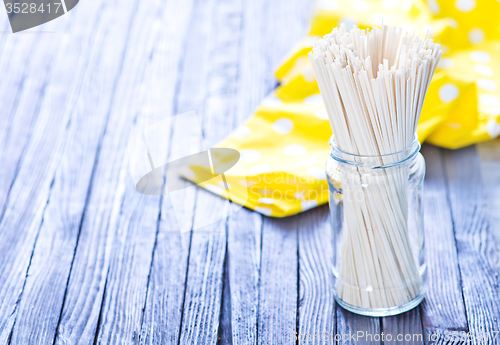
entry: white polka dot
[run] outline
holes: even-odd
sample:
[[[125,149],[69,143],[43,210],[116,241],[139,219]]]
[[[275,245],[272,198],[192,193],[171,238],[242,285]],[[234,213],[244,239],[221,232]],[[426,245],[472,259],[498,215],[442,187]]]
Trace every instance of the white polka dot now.
[[[270,107],[278,107],[282,105],[283,104],[282,100],[277,97],[274,93],[271,93],[271,94],[264,98],[262,102],[261,103],[262,105]]]
[[[347,31],[351,30],[357,23],[355,19],[351,17],[342,17],[339,21],[339,27],[340,25],[340,24],[344,24],[346,28]]]
[[[469,54],[470,59],[475,62],[480,63],[488,63],[491,61],[491,57],[489,53],[484,51],[474,51]]]
[[[209,191],[217,195],[220,195],[224,193],[225,191],[225,189],[221,188],[218,186],[210,184],[205,185],[205,187],[208,191]]]
[[[293,128],[294,126],[293,121],[287,118],[281,118],[277,120],[272,124],[272,129],[276,132],[280,134],[288,134]]]
[[[311,167],[306,170],[306,172],[307,174],[319,180],[324,180],[326,179],[326,175],[325,170],[324,168],[315,167]]]
[[[328,114],[326,109],[324,108],[323,108],[315,111],[315,116],[320,119],[324,120],[328,120]]]
[[[231,136],[235,138],[242,138],[247,136],[250,132],[250,128],[249,128],[245,126],[242,126],[237,128],[232,132]]]
[[[226,186],[224,182],[225,181],[218,181],[217,183],[219,186],[225,190],[226,190]],[[231,187],[229,183],[227,183],[227,189],[230,189]]]
[[[496,120],[492,119],[493,120],[488,121],[486,125],[486,132],[492,137],[490,138],[495,138],[500,135],[500,126],[498,122]]]
[[[448,46],[444,45],[443,46],[442,44],[441,49],[443,52],[443,54],[448,54],[450,52],[450,48]]]
[[[448,69],[452,67],[453,67],[454,63],[452,59],[450,58],[441,58],[441,59],[438,66],[441,69]]]
[[[271,166],[268,164],[261,164],[263,165],[258,165],[251,168],[248,171],[250,175],[256,175],[266,173],[270,171],[271,170]]]
[[[482,105],[489,106],[496,106],[500,105],[500,98],[496,96],[492,95],[482,95],[479,97],[479,101]]]
[[[284,153],[289,156],[294,156],[296,157],[304,155],[306,152],[307,151],[305,147],[301,145],[297,144],[290,144],[292,145],[287,145],[283,150]]]
[[[357,10],[361,12],[366,12],[370,10],[370,3],[364,0],[352,0],[351,5]]]
[[[320,0],[318,4],[319,8],[323,9],[324,10],[331,11],[335,10],[338,6],[338,1],[336,0]]]
[[[267,216],[269,216],[271,215],[273,210],[271,208],[267,207],[257,207],[259,206],[255,207],[255,211]]]
[[[476,64],[473,68],[475,72],[481,75],[486,77],[490,77],[494,75],[494,71],[490,66],[486,65]]]
[[[468,12],[472,10],[476,7],[476,1],[474,0],[456,0],[455,3],[455,7],[460,11],[464,12]]]
[[[437,1],[435,0],[427,0],[427,4],[430,10],[433,14],[438,14],[440,11],[440,7]]]
[[[319,204],[318,203],[316,200],[309,200],[305,201],[302,201],[301,203],[301,207],[302,211],[305,211],[315,207]]]
[[[293,69],[298,69],[307,64],[311,62],[310,61],[307,57],[301,56],[300,56],[295,59]],[[312,43],[311,41],[311,45],[312,47]]]
[[[240,180],[239,183],[241,185],[245,187],[251,187],[257,183],[253,181],[244,180]]]
[[[469,41],[473,44],[479,44],[485,41],[485,34],[483,30],[479,28],[474,28],[469,31],[468,36]]]
[[[474,66],[474,71],[477,73],[486,77],[490,77],[494,75],[494,71],[490,66],[486,65],[483,65],[477,64],[475,65]]]
[[[302,166],[309,166],[313,165],[317,163],[317,158],[313,157],[309,157],[300,160],[296,162],[297,165]]]
[[[295,192],[294,195],[297,200],[304,200],[304,196],[305,192],[303,191],[299,192]]]
[[[459,26],[458,22],[455,19],[451,18],[446,18],[446,21],[449,26],[454,29],[457,29]],[[446,49],[447,47],[447,52],[449,52],[449,48],[447,46]],[[444,53],[444,50],[443,51]]]
[[[261,155],[258,151],[250,149],[246,150],[241,150],[240,153],[240,157],[242,161],[247,162],[254,162],[260,159]]]
[[[381,5],[384,9],[392,9],[396,7],[400,4],[400,0],[382,0]]]
[[[486,108],[482,109],[482,112],[486,114],[496,116],[500,115],[500,107],[488,107],[490,108]]]
[[[272,204],[274,201],[273,199],[269,198],[260,198],[259,200],[258,198],[258,203],[268,204]]]
[[[454,85],[449,83],[441,86],[439,90],[439,97],[442,102],[447,103],[448,103],[454,100],[458,97],[459,93],[459,92],[458,88]]]
[[[324,107],[323,99],[322,98],[320,94],[314,94],[310,96],[309,96],[304,99],[304,103],[309,106],[320,106]]]
[[[477,86],[482,89],[488,91],[492,92],[497,90],[498,88],[498,84],[494,81],[489,79],[483,78],[478,78],[476,81]]]

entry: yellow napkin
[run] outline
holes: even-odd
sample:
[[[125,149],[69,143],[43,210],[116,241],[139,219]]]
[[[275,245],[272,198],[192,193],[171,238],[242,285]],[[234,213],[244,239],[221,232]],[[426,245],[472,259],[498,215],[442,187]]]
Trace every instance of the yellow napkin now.
[[[328,189],[324,167],[329,151],[328,141],[331,135],[326,113],[307,54],[311,50],[313,38],[326,34],[341,23],[345,23],[349,30],[354,24],[362,29],[383,24],[403,26],[421,33],[429,32],[436,42],[441,43],[444,54],[427,94],[418,128],[418,134],[421,141],[425,141],[442,147],[454,149],[494,138],[500,134],[500,20],[500,0],[430,0],[426,2],[415,0],[358,0],[346,1],[322,0],[318,2],[309,34],[292,50],[276,72],[280,85],[274,92],[263,100],[252,117],[216,146],[237,149],[241,154],[241,158],[247,169],[246,176],[231,176],[231,195],[245,195],[245,198],[233,197],[235,202],[268,216],[283,217],[299,213],[328,201]],[[199,184],[210,191],[214,191],[210,180]],[[228,193],[220,192],[221,197],[227,197]]]

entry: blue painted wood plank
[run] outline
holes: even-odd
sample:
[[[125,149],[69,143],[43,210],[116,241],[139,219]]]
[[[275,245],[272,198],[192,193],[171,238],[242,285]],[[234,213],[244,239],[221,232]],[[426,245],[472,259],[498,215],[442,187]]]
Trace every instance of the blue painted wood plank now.
[[[23,163],[13,184],[3,218],[0,224],[0,251],[2,258],[0,272],[0,311],[0,344],[6,342],[11,333],[31,258],[42,220],[42,215],[50,194],[51,183],[61,155],[66,136],[67,125],[71,116],[71,110],[79,93],[79,81],[85,73],[88,61],[84,55],[78,53],[99,49],[99,42],[91,39],[85,40],[83,35],[75,35],[74,39],[61,46],[53,63],[57,65],[45,90],[39,113],[30,142],[23,159]],[[90,14],[96,11],[92,8],[91,13],[82,11],[81,17],[75,16],[76,25],[72,27],[73,33],[85,31],[95,22],[88,19]],[[61,37],[44,35],[43,39],[60,41]],[[63,31],[67,22],[53,22]],[[71,75],[76,78],[67,78]],[[48,43],[47,48],[52,48]]]
[[[257,105],[274,87],[276,83],[273,72],[284,56],[307,29],[307,22],[312,3],[304,1],[276,1],[270,2],[253,1],[245,3],[243,30],[239,94],[236,125],[240,125],[247,118]],[[266,341],[267,334],[261,341],[260,325],[267,321],[263,319],[256,322],[263,314],[270,318],[279,318],[284,315],[287,320],[293,318],[295,325],[297,296],[289,296],[294,302],[289,306],[294,308],[279,310],[265,303],[271,303],[271,298],[262,298],[259,282],[263,282],[261,266],[261,247],[263,243],[261,238],[262,226],[261,216],[247,210],[242,210],[230,218],[228,225],[228,249],[226,260],[229,266],[229,278],[231,301],[231,324],[232,342],[236,344],[245,344]],[[271,258],[270,269],[277,259],[273,244],[262,248],[270,251],[262,257]],[[284,289],[297,289],[297,278],[293,281],[283,281]],[[284,332],[274,336],[280,339],[289,339],[290,334]],[[290,246],[290,253],[297,261],[297,247]],[[276,29],[279,27],[289,27],[289,30]],[[278,233],[285,229],[273,228]],[[271,329],[278,325],[270,324]],[[222,318],[226,317],[223,309]],[[287,285],[294,284],[295,288]]]
[[[155,234],[145,235],[145,242],[135,241],[142,230],[140,226],[141,220],[158,219],[158,205],[144,213],[144,218],[140,218],[140,208],[159,202],[158,198],[149,199],[130,190],[132,182],[129,175],[126,149],[136,120],[140,125],[145,111],[162,112],[164,103],[158,103],[158,95],[163,91],[167,105],[174,86],[169,91],[154,83],[158,70],[151,65],[151,59],[154,54],[165,54],[166,47],[160,45],[156,48],[161,31],[169,41],[168,49],[177,52],[182,46],[183,37],[173,35],[171,26],[177,24],[184,25],[183,3],[171,2],[154,1],[137,7],[132,25],[123,67],[114,96],[107,130],[103,139],[95,171],[69,280],[55,344],[107,342],[110,336],[127,341],[138,341],[147,283],[138,279],[132,284],[124,278],[135,279],[129,275],[138,270],[147,277]],[[162,62],[175,72],[181,54],[171,54]],[[117,307],[123,302],[134,307],[130,320],[122,318],[124,310],[128,313],[131,309]],[[141,290],[127,301],[127,293],[136,291],[138,285]],[[160,30],[162,21],[170,21],[172,25]],[[149,99],[148,87],[155,88],[154,97]],[[173,79],[164,79],[170,85],[175,85],[176,79],[172,72]],[[134,256],[133,249],[150,248]],[[131,284],[129,291],[126,286],[121,284]],[[134,258],[140,261],[134,266]],[[126,195],[134,197],[124,200]],[[141,206],[141,200],[148,202]]]
[[[495,243],[489,229],[489,223],[480,170],[479,160],[475,147],[471,146],[463,149],[444,152],[447,181],[453,220],[465,307],[469,327],[468,331],[475,335],[472,344],[500,344],[500,338],[496,332],[500,330],[500,295],[499,274],[497,265],[498,260]],[[484,338],[479,338],[480,333]]]
[[[7,202],[8,196],[20,166],[26,146],[29,141],[33,127],[39,114],[40,106],[48,79],[54,69],[55,54],[60,51],[62,32],[49,35],[32,33],[27,35],[19,35],[6,33],[0,34],[1,41],[0,75],[4,76],[0,85],[1,104],[0,117],[0,159],[3,163],[0,167],[0,215],[0,220],[3,215]],[[48,24],[48,29],[63,31],[69,30],[69,23],[52,22]],[[36,32],[42,30],[37,28]],[[37,56],[36,60],[32,56]]]
[[[155,248],[151,268],[147,270],[149,274],[149,281],[147,287],[147,298],[144,305],[144,314],[141,332],[141,344],[178,344],[180,339],[182,314],[188,266],[188,258],[191,240],[191,232],[181,232],[181,227],[177,220],[178,212],[182,212],[190,225],[194,214],[194,206],[196,198],[196,190],[188,189],[182,195],[176,194],[173,198],[170,194],[163,196]],[[182,157],[198,151],[200,137],[186,136],[186,126],[191,125],[183,120],[176,117],[173,124],[172,136],[170,140],[170,146],[171,154]],[[185,210],[174,209],[173,201],[178,205],[182,202],[185,206]]]
[[[269,218],[263,218],[262,243],[262,252],[259,291],[258,332],[258,344],[279,344],[292,342],[292,335],[297,331],[298,269],[298,238],[298,215],[281,219]]]
[[[388,343],[392,343],[414,345],[423,345],[430,338],[424,339],[424,332],[422,327],[421,308],[417,307],[405,313],[399,315],[382,318],[383,338],[384,344]]]
[[[428,284],[426,297],[422,304],[422,316],[424,329],[427,339],[430,334],[448,329],[465,332],[468,328],[462,292],[461,280],[454,235],[452,218],[446,183],[446,178],[443,161],[443,151],[435,146],[424,145],[422,152],[426,161],[426,177],[424,183],[424,216],[425,238],[425,250],[427,266],[427,274]]]
[[[490,226],[490,230],[496,242],[497,248],[497,253],[500,248],[500,212],[497,211],[500,209],[500,137],[489,141],[478,144],[476,146],[481,163],[481,173],[484,185],[488,187],[484,190],[489,212]]]
[[[221,344],[255,344],[257,337],[257,321],[259,290],[258,286],[260,269],[261,249],[262,215],[249,210],[243,209],[230,217],[227,225],[228,239],[225,263],[223,302],[221,317],[220,331]],[[243,9],[240,26],[242,25],[240,59],[238,69],[239,78],[238,83],[238,92],[235,115],[235,126],[242,125],[256,107],[260,101],[275,86],[275,81],[272,75],[272,67],[263,62],[271,49],[267,46],[268,6],[268,1],[248,1],[239,4]]]
[[[261,248],[262,216],[252,211],[243,209],[238,212],[229,218],[228,227],[228,250],[226,259],[228,267],[227,272],[227,283],[229,284],[231,308],[229,312],[231,327],[231,340],[233,344],[241,344],[250,343],[255,344],[257,340],[257,325],[259,294],[259,280],[261,261]]]
[[[89,14],[102,18],[102,22],[96,23],[94,30],[82,34],[86,36],[95,31],[96,50],[88,52],[88,65],[85,76],[81,76],[78,98],[74,108],[70,110],[72,117],[66,137],[62,156],[54,177],[49,201],[43,213],[43,221],[34,250],[25,285],[11,342],[15,344],[34,343],[44,344],[53,342],[60,317],[68,279],[78,238],[82,217],[84,213],[93,170],[102,137],[105,131],[111,104],[118,77],[122,69],[123,55],[135,9],[134,3],[125,3],[121,6],[115,6],[99,13],[94,6],[84,5],[75,10],[76,14],[89,10],[94,12],[86,13],[87,21]],[[97,84],[100,92],[95,92]]]
[[[489,238],[477,171],[462,168],[475,154],[445,152],[447,178],[441,168],[428,170],[426,194],[426,214],[429,263],[439,263],[429,269],[431,287],[424,307],[396,317],[381,319],[360,317],[334,307],[328,275],[328,251],[321,247],[329,237],[324,207],[286,220],[267,219],[246,209],[205,229],[213,233],[179,233],[170,199],[137,195],[127,176],[125,148],[133,122],[152,121],[164,111],[166,116],[194,109],[198,110],[208,146],[215,143],[244,121],[258,101],[275,84],[270,72],[306,26],[307,2],[247,2],[213,1],[197,5],[192,21],[186,20],[190,12],[180,3],[155,1],[139,7],[133,28],[105,134],[102,140],[110,99],[104,100],[91,86],[100,85],[99,93],[112,88],[122,53],[114,48],[120,24],[89,43],[80,37],[79,46],[95,55],[79,57],[75,83],[49,64],[49,57],[59,51],[25,43],[16,48],[19,55],[37,51],[45,57],[27,64],[26,72],[10,73],[7,84],[20,99],[9,99],[9,116],[0,118],[0,158],[13,154],[12,162],[20,162],[19,175],[16,163],[0,169],[5,216],[0,225],[0,254],[6,254],[0,265],[0,342],[25,343],[51,343],[60,320],[56,343],[216,343],[219,336],[222,343],[289,343],[293,332],[314,335],[321,332],[387,334],[422,334],[422,319],[425,332],[450,329],[467,330],[464,300],[471,329],[490,331],[498,328],[498,309],[494,303],[499,296],[495,254]],[[187,196],[186,202],[192,203],[195,222],[209,217],[224,201],[202,190]],[[99,20],[103,31],[124,13],[110,9]],[[429,154],[429,162],[439,163],[443,150]],[[6,54],[0,57],[0,70],[8,71]],[[178,154],[186,141],[174,134]],[[183,28],[190,26],[191,40],[184,42]],[[92,20],[78,26],[90,33]],[[43,136],[43,131],[61,134],[51,139]],[[0,38],[7,49],[15,40]],[[37,103],[25,101],[35,96],[40,99],[40,112]],[[103,54],[100,47],[109,45],[110,54]],[[62,114],[56,122],[47,112]],[[60,54],[71,54],[74,43]],[[453,225],[459,247],[455,252]],[[48,74],[33,74],[41,67]],[[326,343],[313,337],[312,343]],[[23,128],[22,120],[32,124]],[[95,132],[79,131],[91,127]],[[78,18],[80,6],[73,11]],[[462,301],[461,283],[465,288]]]
[[[234,128],[235,97],[237,93],[238,70],[241,30],[241,2],[223,1],[210,1],[195,9],[192,23],[197,23],[192,29],[193,43],[188,45],[185,64],[194,68],[190,71],[187,70],[182,82],[179,97],[179,112],[195,109],[200,117],[206,146],[210,147],[219,141]],[[195,204],[194,227],[201,227],[193,232],[191,241],[181,328],[180,343],[195,343],[214,344],[218,342],[219,325],[222,301],[222,290],[224,266],[226,251],[226,219],[211,218],[220,210],[228,205],[227,201],[204,190],[199,190]],[[211,224],[201,226],[206,220],[211,220]],[[200,145],[200,150],[206,149]]]
[[[300,217],[298,234],[299,250],[299,325],[297,338],[312,344],[328,344],[335,341],[335,301],[333,295],[333,284],[332,269],[333,259],[331,229],[328,206],[323,206],[307,212]]]
[[[161,274],[164,280],[168,270],[153,272],[151,267],[155,249],[161,241],[162,228],[160,210],[165,197],[138,194],[132,182],[127,181],[118,224],[118,229],[110,262],[96,342],[100,344],[120,343],[137,343],[154,339],[145,340],[146,332],[141,336],[141,327],[145,323],[145,330],[151,330],[154,322],[159,322],[156,318],[150,319],[150,312],[146,310],[147,296],[155,293],[148,291],[149,282],[156,279],[151,274]],[[180,73],[176,71],[182,51],[178,50],[172,54],[173,45],[180,46],[186,33],[188,19],[192,10],[192,2],[172,2],[163,3],[158,16],[169,23],[160,30],[147,68],[145,84],[149,90],[140,101],[140,109],[149,109],[139,116],[137,127],[146,124],[152,125],[172,115],[177,83]],[[183,124],[173,121],[174,126],[159,135],[146,138],[152,154],[156,145],[166,147],[162,142],[180,139],[174,135],[172,139],[170,135],[180,131]],[[172,267],[172,273],[177,273],[176,280],[184,276],[187,261],[181,262],[182,272],[175,270],[172,264],[174,260],[182,258],[181,248],[176,241],[177,247],[172,247],[173,251],[169,253],[173,259],[165,268]],[[163,332],[170,336],[175,335],[170,331],[175,328],[176,319],[173,308],[161,317],[168,317],[170,330],[163,326]],[[162,293],[175,294],[175,279],[161,286]],[[186,149],[186,140],[180,140],[169,145],[172,150]],[[169,225],[175,225],[175,217],[171,214]],[[180,312],[177,316],[177,323],[180,324]],[[176,237],[181,235],[177,228]],[[169,152],[160,152],[166,156]],[[179,254],[179,258],[175,258],[175,254]]]

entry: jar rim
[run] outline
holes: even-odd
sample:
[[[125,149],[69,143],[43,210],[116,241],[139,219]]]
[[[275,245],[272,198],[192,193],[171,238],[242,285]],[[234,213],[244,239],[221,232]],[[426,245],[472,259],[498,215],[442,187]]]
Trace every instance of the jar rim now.
[[[380,155],[361,155],[349,153],[342,150],[337,145],[333,135],[332,135],[329,141],[331,149],[330,156],[337,161],[346,164],[359,166],[362,165],[372,165],[376,162],[384,161],[389,163],[379,166],[374,166],[373,169],[381,168],[385,168],[402,164],[403,163],[414,158],[419,153],[421,146],[416,133],[414,139],[410,145],[404,149],[400,151],[392,153]]]

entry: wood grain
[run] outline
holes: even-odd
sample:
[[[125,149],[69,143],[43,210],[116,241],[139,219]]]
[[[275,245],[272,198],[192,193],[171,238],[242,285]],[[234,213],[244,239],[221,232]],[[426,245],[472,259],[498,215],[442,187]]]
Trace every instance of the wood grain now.
[[[171,205],[162,207],[161,219],[147,293],[147,298],[142,325],[141,338],[141,344],[178,344],[179,340],[184,294],[187,271],[188,256],[191,233],[180,233],[179,229],[172,229],[176,232],[165,230],[172,230],[171,223],[175,215]]]
[[[114,246],[116,239],[122,239],[121,235],[129,236],[140,228],[132,227],[130,232],[120,232],[120,223],[126,230],[128,218],[132,214],[120,214],[125,193],[125,186],[131,183],[125,153],[133,124],[143,107],[150,105],[144,97],[145,86],[148,82],[148,74],[153,75],[154,71],[146,69],[157,44],[159,23],[164,17],[164,2],[154,1],[137,7],[129,37],[129,47],[126,52],[123,63],[123,71],[117,83],[109,118],[108,128],[103,138],[88,200],[73,263],[56,340],[56,344],[93,343],[96,337],[108,273],[113,253],[124,253],[124,248],[118,245]],[[147,279],[143,287],[141,304],[134,315],[141,315],[145,297]],[[171,42],[171,47],[175,52],[181,45],[182,37],[175,37]],[[107,297],[115,301],[122,297],[114,294],[116,286],[110,283],[110,292]],[[133,322],[138,341],[141,321],[139,316],[139,322]],[[117,335],[129,340],[130,328]],[[180,57],[174,54],[169,62],[176,66]],[[114,320],[109,320],[108,326],[118,324],[123,320],[118,317]],[[152,247],[149,253],[136,254],[136,259],[145,255],[151,260]],[[125,205],[132,208],[138,200],[131,200]],[[120,268],[115,265],[111,274],[112,278]],[[169,19],[173,20],[179,14],[174,11]],[[143,244],[147,247],[148,243],[136,243],[140,249]],[[113,308],[106,303],[108,313]],[[150,268],[146,266],[146,276]]]
[[[443,163],[443,151],[439,148],[428,145],[423,145],[422,152],[426,161],[426,177],[424,183],[424,217],[425,239],[425,251],[427,267],[427,290],[426,297],[422,304],[422,315],[424,330],[427,335],[436,330],[449,329],[459,331],[466,331],[468,327],[463,299],[460,272],[457,255],[451,212],[446,183],[446,178]]]
[[[234,128],[235,95],[237,91],[239,46],[241,30],[241,2],[221,1],[216,2],[208,1],[196,9],[193,21],[200,24],[192,27],[191,35],[197,38],[187,46],[185,65],[193,67],[185,72],[179,96],[179,112],[195,108],[201,120],[205,146],[210,147],[219,141]],[[189,257],[188,271],[181,327],[180,343],[192,343],[215,344],[218,340],[220,315],[221,311],[224,264],[226,252],[226,220],[215,217],[223,208],[230,206],[228,202],[204,190],[199,190],[195,204],[194,225],[197,229],[193,231]],[[209,225],[200,228],[202,222]],[[200,145],[200,151],[206,148]],[[196,84],[192,85],[193,77]],[[194,61],[190,56],[196,57]]]
[[[237,110],[236,115],[236,124],[241,124],[255,108],[260,100],[274,88],[276,82],[273,76],[273,71],[283,57],[306,30],[308,14],[311,8],[311,2],[296,1],[259,1],[245,2],[245,9],[243,21],[242,46],[240,57],[240,75]],[[229,275],[231,298],[231,317],[232,343],[237,344],[248,344],[267,341],[258,339],[257,319],[261,309],[259,302],[260,298],[259,285],[261,258],[261,239],[262,223],[261,216],[245,209],[230,217],[228,225],[228,251],[226,259],[229,263]],[[290,335],[278,335],[278,338],[288,340]],[[290,28],[286,31],[277,29],[278,26]],[[269,310],[265,312],[271,317],[275,311]],[[276,254],[271,252],[266,255],[272,256]],[[293,247],[289,250],[296,251]],[[268,248],[272,251],[272,246]]]
[[[79,99],[78,104],[72,112],[72,118],[64,145],[64,150],[52,184],[50,198],[43,216],[43,221],[32,258],[12,338],[12,344],[38,343],[43,344],[53,342],[61,311],[66,287],[81,224],[99,144],[106,127],[111,100],[116,81],[121,69],[121,61],[127,40],[129,23],[135,7],[133,3],[122,7],[117,6],[107,12],[101,12],[100,16],[114,18],[96,31],[96,39],[99,43],[98,49],[91,53],[92,58],[88,62],[87,72],[79,89]],[[95,84],[101,87],[100,92],[95,92]],[[103,35],[106,30],[109,35]]]
[[[44,92],[37,120],[21,166],[12,187],[0,227],[0,250],[2,257],[0,273],[1,318],[0,325],[0,343],[5,343],[16,319],[16,309],[22,293],[27,272],[42,219],[42,215],[50,194],[51,183],[61,155],[66,136],[67,126],[76,97],[79,93],[80,79],[85,75],[88,59],[79,55],[78,51],[98,50],[101,42],[91,38],[86,40],[84,36],[75,35],[74,39],[61,46],[53,63],[57,65]],[[78,27],[74,33],[86,31],[87,25],[93,25],[93,21],[89,20],[89,12],[82,11],[81,17],[76,16],[75,20]],[[43,39],[56,40],[60,43],[60,36],[44,36]],[[64,30],[65,22],[55,21],[54,23],[60,22],[60,29]],[[68,78],[69,74],[77,77],[76,79]],[[48,47],[52,46],[47,41]]]
[[[229,267],[228,272],[228,282],[230,285],[231,307],[231,318],[232,340],[233,344],[255,344],[257,339],[257,318],[259,298],[259,277],[261,262],[261,246],[262,216],[256,213],[246,209],[242,209],[237,213],[230,217],[228,225],[228,251],[226,259]]]
[[[0,220],[5,210],[8,195],[20,166],[23,155],[32,130],[40,111],[40,106],[48,80],[55,65],[54,61],[61,45],[62,32],[69,30],[71,22],[52,22],[46,26],[45,30],[58,30],[51,35],[41,35],[42,28],[38,27],[28,35],[16,35],[8,32],[10,26],[7,20],[2,20],[2,26],[7,30],[0,34],[1,53],[0,58],[0,73],[3,77],[0,87],[1,102],[2,106],[0,120],[0,158],[3,163],[0,167],[0,213]],[[37,55],[37,59],[30,58]]]
[[[384,337],[384,344],[395,342],[399,344],[417,345],[424,344],[424,337],[421,316],[419,307],[418,307],[400,315],[382,318],[382,325]]]
[[[118,227],[117,240],[114,245],[115,253],[111,255],[111,260],[99,325],[97,343],[102,344],[135,344],[139,343],[144,317],[144,307],[146,303],[152,263],[158,232],[163,230],[159,222],[161,205],[165,197],[142,195],[137,192],[133,184],[127,181]],[[186,33],[187,24],[192,8],[192,2],[160,2],[161,6],[158,10],[158,19],[169,23],[159,31],[146,73],[147,77],[145,84],[148,90],[145,94],[140,109],[148,109],[140,117],[138,125],[145,124],[152,126],[173,114],[176,85],[179,77],[176,71],[183,50],[178,50],[178,54],[167,56],[168,51],[172,48],[172,44],[180,45],[182,41],[182,30]],[[176,121],[171,131],[147,138],[150,151],[153,145],[162,145],[164,140],[168,142],[179,138],[171,138],[171,133],[181,130]],[[178,153],[180,149],[186,149],[187,140],[168,145]],[[175,216],[170,211],[170,224],[175,225]],[[173,33],[177,34],[177,40],[172,42]],[[180,273],[171,265],[171,272]],[[179,266],[185,269],[185,262],[181,262]],[[165,270],[159,274],[166,275]],[[175,12],[175,19],[171,17]]]
[[[357,344],[364,345],[371,344],[369,345],[382,344],[381,330],[381,318],[373,317],[369,317],[357,315],[345,310],[336,303],[336,334],[339,338],[337,342],[339,344]]]
[[[497,211],[500,209],[500,138],[499,138],[476,145],[480,160],[481,172],[482,178],[486,187],[484,191],[487,202],[487,207],[489,212],[490,224],[490,230],[496,242],[497,252],[500,247],[500,212]],[[500,263],[496,265],[500,267]]]
[[[60,36],[44,37],[35,34],[26,35],[2,34],[2,45],[1,49],[3,53],[0,59],[0,75],[5,76],[0,84],[0,90],[2,109],[0,119],[0,160],[5,163],[0,166],[0,213],[0,220],[4,213],[8,195],[18,171],[20,162],[25,151],[26,144],[29,140],[34,123],[39,113],[39,105],[43,96],[43,90],[53,66],[53,56],[60,50],[56,48],[60,45]],[[67,30],[62,23],[51,23],[52,29],[57,28]],[[15,69],[16,73],[8,73],[13,70],[11,60],[20,66]],[[40,58],[34,59],[29,59],[33,55]]]
[[[496,248],[489,227],[487,216],[486,201],[483,190],[483,186],[479,169],[479,161],[475,147],[468,148],[452,151],[445,151],[445,159],[446,173],[456,241],[463,293],[469,328],[469,332],[476,334],[496,331],[500,331],[500,306],[498,302],[500,298]],[[494,342],[491,335],[488,344],[499,343],[498,337]],[[482,344],[486,342],[477,339],[471,343]]]
[[[281,219],[269,218],[263,218],[262,242],[262,252],[259,291],[258,330],[258,344],[278,344],[295,342],[297,325],[298,267],[298,232],[298,215]]]
[[[218,344],[223,345],[229,345],[233,343],[232,338],[232,321],[231,302],[232,304],[229,276],[229,266],[227,250],[226,248],[226,258],[224,266],[223,292],[222,297],[222,301],[221,314],[220,318],[219,327]]]
[[[146,298],[149,270],[151,263],[155,239],[161,197],[138,194],[132,183],[128,184],[119,222],[119,229],[114,241],[114,249],[111,257],[105,292],[96,342],[98,344],[138,344],[139,340],[144,302]]]
[[[227,225],[228,237],[222,311],[220,329],[221,344],[227,343],[240,344],[255,344],[257,340],[257,318],[259,298],[258,286],[260,269],[262,219],[261,215],[245,208],[230,217]],[[269,22],[267,1],[248,1],[240,3],[244,10],[241,20],[242,31],[240,41],[241,46],[239,56],[238,75],[239,73],[236,110],[234,116],[234,126],[242,125],[256,107],[261,99],[274,87],[275,82],[272,76],[272,68],[264,62],[269,50],[265,43],[268,35],[267,27]],[[225,308],[229,300],[231,309]]]
[[[141,333],[141,344],[179,344],[187,272],[189,252],[191,241],[191,232],[181,232],[181,227],[177,220],[178,212],[184,213],[186,217],[179,217],[180,221],[193,218],[196,195],[196,190],[189,188],[181,194],[163,196],[157,236],[152,265],[149,270],[149,277]],[[172,154],[181,157],[186,156],[193,152],[198,152],[200,137],[185,135],[185,122],[174,120],[170,149]],[[174,208],[172,198],[177,205],[181,203],[185,205],[184,209]]]
[[[310,344],[328,344],[335,340],[335,303],[333,295],[333,285],[332,268],[333,262],[331,228],[329,217],[329,210],[327,205],[307,212],[300,217],[298,234],[299,248],[299,331],[300,339],[311,339]]]
[[[427,146],[422,149],[428,164],[424,199],[429,287],[423,306],[399,316],[380,319],[357,316],[334,305],[331,289],[328,211],[325,206],[287,219],[270,219],[245,208],[194,232],[180,233],[173,201],[186,204],[184,215],[198,225],[229,203],[201,189],[188,191],[180,198],[146,196],[136,193],[129,176],[125,148],[133,130],[175,114],[197,110],[205,141],[187,139],[179,126],[172,131],[172,153],[179,156],[214,145],[244,121],[276,83],[271,71],[307,29],[311,3],[304,1],[162,1],[114,3],[80,3],[69,15],[31,31],[56,31],[45,34],[0,34],[0,162],[0,286],[0,344],[232,344],[333,343],[334,334],[345,335],[337,343],[372,344],[388,343],[421,344],[440,344],[463,344],[467,341],[446,339],[454,331],[490,332],[500,330],[498,259],[495,247],[498,193],[498,140],[478,145],[481,163],[473,147],[452,152]],[[0,30],[10,30],[6,19],[1,17]],[[491,338],[468,343],[496,344]],[[487,204],[495,227],[488,227]],[[411,335],[411,340],[396,341],[398,335]],[[481,188],[481,174],[488,188]]]
[[[2,107],[0,119],[0,141],[2,149],[0,153],[5,158],[9,157],[7,147],[18,135],[12,131],[19,116],[33,115],[33,113],[24,114],[17,109],[22,104],[20,100],[30,87],[43,83],[48,69],[47,60],[42,57],[38,59],[29,58],[41,54],[54,54],[58,49],[45,49],[44,44],[59,43],[60,37],[44,37],[36,32],[41,31],[41,27],[36,28],[30,35],[16,35],[12,33],[7,16],[3,16],[0,20],[0,62],[0,73],[3,77],[0,86],[0,95],[2,95]],[[0,173],[4,174],[3,170],[12,168],[19,157],[13,153],[13,157],[9,159],[8,163],[1,166]],[[0,210],[4,211],[6,191],[2,189],[0,204]],[[57,28],[62,29],[66,25],[54,22],[47,25],[53,30]],[[11,188],[12,181],[2,179],[1,188]],[[30,100],[37,105],[37,100],[43,95],[39,93],[30,95],[36,98]],[[23,128],[29,128],[30,123],[33,119],[29,117]],[[22,142],[17,146],[24,147],[24,143]],[[14,68],[13,62],[16,64]]]

